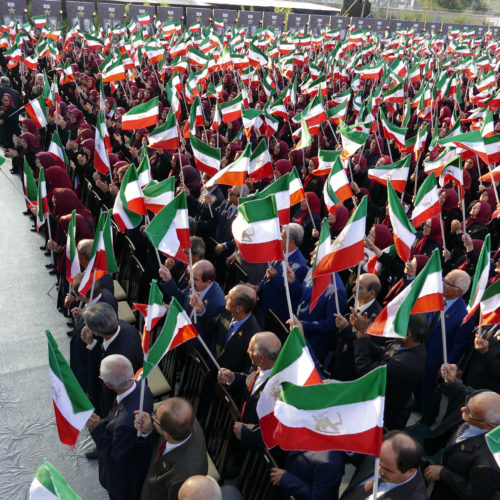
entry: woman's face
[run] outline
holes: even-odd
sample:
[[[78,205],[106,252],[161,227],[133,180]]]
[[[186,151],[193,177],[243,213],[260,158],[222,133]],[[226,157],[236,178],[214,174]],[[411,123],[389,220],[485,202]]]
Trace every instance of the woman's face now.
[[[370,242],[374,244],[375,242],[376,234],[376,230],[374,225],[371,229],[367,236],[367,238]]]
[[[475,203],[471,209],[470,214],[470,215],[476,218],[480,211],[481,205],[480,203],[476,203],[476,205]]]
[[[446,200],[446,195],[445,191],[442,191],[439,196],[439,202],[441,206],[443,206]]]
[[[308,165],[308,169],[309,173],[312,173],[315,169],[315,165],[313,160],[309,160]]]
[[[431,232],[432,227],[432,223],[431,219],[428,219],[424,224],[423,231],[423,235],[425,236],[429,236]]]
[[[487,191],[483,191],[480,196],[479,199],[480,201],[484,201],[489,202],[489,195]]]
[[[336,220],[336,218],[335,214],[329,213],[327,217],[328,221],[329,224],[331,225],[335,224]]]
[[[3,106],[7,107],[10,103],[10,99],[6,96],[2,96],[2,102]]]
[[[307,205],[306,200],[305,198],[301,200],[300,204],[300,208],[302,211],[306,211],[307,209]]]
[[[376,150],[377,144],[376,140],[374,138],[370,143],[370,149],[373,153]]]
[[[273,153],[275,154],[279,154],[280,152],[280,144],[279,142],[275,142],[273,149]]]

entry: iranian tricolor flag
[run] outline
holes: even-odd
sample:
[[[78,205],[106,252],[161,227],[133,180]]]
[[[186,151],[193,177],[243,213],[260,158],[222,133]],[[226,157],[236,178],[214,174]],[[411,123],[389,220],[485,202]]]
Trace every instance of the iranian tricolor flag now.
[[[491,233],[486,235],[476,266],[469,301],[467,308],[468,314],[463,318],[463,323],[465,323],[472,318],[480,304],[488,282],[490,269],[491,236]]]
[[[243,259],[251,263],[257,263],[268,262],[274,260],[283,260],[284,257],[282,247],[281,234],[276,201],[274,195],[270,195],[263,199],[259,199],[240,204],[238,208],[238,213],[232,225],[232,232],[237,246]]]
[[[248,172],[250,180],[257,181],[273,175],[273,170],[272,161],[266,140],[263,138],[252,153],[249,164],[249,172]]]
[[[241,93],[238,97],[230,101],[225,102],[220,104],[220,110],[222,117],[223,122],[226,124],[236,120],[241,117],[242,98]]]
[[[409,171],[411,156],[409,155],[404,158],[392,164],[379,166],[379,167],[368,169],[368,177],[372,180],[386,187],[389,180],[395,190],[401,193],[405,191],[406,184],[409,173]]]
[[[447,137],[438,140],[438,145],[453,145],[458,148],[464,148],[476,154],[487,164],[497,163],[500,159],[500,134],[495,134],[495,135],[483,138],[480,130],[474,130],[474,131],[454,136]]]
[[[152,149],[177,149],[179,146],[179,135],[175,116],[172,110],[170,110],[164,123],[153,130],[148,136],[148,147]]]
[[[145,13],[143,14],[139,14],[137,17],[137,19],[140,25],[142,26],[151,24],[151,18],[149,13]]]
[[[323,187],[323,194],[326,207],[329,210],[336,205],[345,201],[353,197],[353,195],[348,178],[339,157],[337,157]]]
[[[497,165],[495,168],[486,174],[482,175],[478,180],[480,181],[487,182],[500,182],[500,165]]]
[[[149,157],[145,148],[143,151],[140,162],[136,170],[138,178],[138,183],[141,190],[150,184],[152,180],[151,169]]]
[[[79,258],[77,250],[76,237],[76,212],[77,211],[73,210],[71,216],[70,222],[68,228],[67,238],[66,243],[66,277],[69,283],[72,285],[74,276],[81,272]]]
[[[233,186],[236,185],[240,186],[244,184],[249,169],[251,153],[251,143],[248,143],[242,154],[232,163],[215,174],[204,186],[208,188],[216,184],[221,184]]]
[[[45,102],[44,97],[40,97],[26,104],[25,109],[29,116],[34,122],[38,130],[46,126],[48,122],[46,116],[47,116]]]
[[[37,208],[38,210],[36,220],[36,227],[38,231],[40,228],[44,223],[49,213],[49,209],[45,176],[43,167],[41,167],[39,173],[39,177],[37,195]]]
[[[423,128],[422,126],[418,129],[416,141],[414,147],[414,152],[415,162],[419,163],[418,162],[420,158],[424,151],[429,129],[429,124],[426,124]]]
[[[310,146],[313,142],[313,140],[310,134],[309,129],[305,121],[304,117],[302,117],[301,120],[301,126],[299,130],[300,136],[299,140],[296,145],[294,149],[297,150],[304,149]]]
[[[107,134],[107,129],[101,112],[99,110],[97,117],[95,136],[94,168],[100,173],[104,175],[109,173],[112,179],[111,166],[106,145],[106,134],[108,143],[109,141],[109,134]]]
[[[59,166],[65,169],[68,162],[64,147],[62,145],[60,137],[57,130],[55,130],[52,135],[50,144],[48,149],[48,153],[50,153],[55,160]]]
[[[214,148],[205,143],[190,133],[190,141],[192,148],[196,166],[200,171],[206,173],[212,177],[220,171],[221,153],[220,148]]]
[[[481,326],[500,323],[500,280],[498,280],[485,290],[485,291],[482,297],[480,305],[482,318],[481,322]]]
[[[92,414],[94,409],[91,403],[83,390],[61,352],[51,333],[47,329],[46,334],[48,341],[49,369],[50,382],[57,426],[60,440],[62,443],[73,447],[77,440],[80,432]]]
[[[169,177],[161,182],[154,182],[154,181],[143,189],[144,202],[147,210],[148,210],[156,214],[175,198],[175,187],[176,177]]]
[[[275,434],[276,443],[284,450],[298,450],[317,451],[340,450],[379,456],[382,441],[387,369],[385,365],[376,368],[359,379],[348,382],[331,382],[323,384],[300,386],[284,380],[281,384],[281,393],[275,407],[275,417],[279,422]]]
[[[344,160],[355,154],[366,142],[369,136],[369,134],[356,130],[355,128],[347,125],[343,122],[340,122],[339,125],[343,149],[341,156],[341,160]]]
[[[24,193],[26,197],[31,203],[31,206],[26,199],[27,208],[36,208],[38,203],[38,188],[31,169],[27,161],[26,156],[24,156],[23,169],[23,181]],[[4,158],[0,156],[1,165],[5,162]]]
[[[425,313],[444,309],[441,260],[437,248],[423,269],[411,283],[389,303],[384,308],[368,328],[367,333],[371,335],[395,338],[406,338],[410,314]]]
[[[400,150],[406,147],[405,137],[407,129],[403,129],[389,122],[385,116],[382,110],[380,110],[380,116],[383,132],[383,134],[386,139],[392,139],[395,141],[396,145]]]
[[[134,303],[133,311],[139,311],[145,319],[143,330],[142,342],[142,346],[144,354],[149,353],[151,331],[153,330],[160,320],[167,313],[167,308],[163,303],[163,294],[156,281],[154,278],[151,282],[148,304]]]
[[[184,190],[176,197],[157,214],[149,225],[146,230],[146,234],[153,246],[166,255],[186,263],[190,262],[183,250],[190,248],[190,240],[189,223],[186,196]]]
[[[137,172],[134,165],[131,164],[124,176],[120,187],[120,191],[116,197],[113,208],[113,217],[119,229],[123,234],[128,229],[132,229],[138,226],[142,220],[142,216],[147,214],[143,195],[139,185]]]
[[[318,152],[318,168],[311,173],[318,176],[325,175],[329,174],[337,158],[340,156],[341,152],[337,150],[324,150],[320,149]]]
[[[279,423],[274,414],[275,404],[279,397],[280,385],[285,382],[289,382],[300,385],[322,384],[322,379],[316,368],[308,349],[303,335],[299,328],[294,326],[283,345],[266,384],[257,402],[257,413],[259,417],[261,432],[264,443],[269,450],[278,444],[274,434]]]
[[[184,309],[175,297],[173,297],[170,304],[165,322],[161,332],[154,344],[148,352],[147,360],[145,356],[141,379],[145,379],[158,364],[166,353],[170,350],[199,335]]]
[[[36,473],[36,475],[31,484],[29,492],[30,500],[82,500],[80,496],[76,494],[59,471],[51,463],[44,459],[44,463],[39,468]]]
[[[319,246],[317,250],[318,254],[323,257],[318,261],[313,273],[313,278],[321,275],[343,270],[356,265],[364,259],[364,240],[366,229],[367,203],[367,198],[365,195],[341,232],[328,248]],[[325,245],[329,243],[325,240]]]
[[[100,279],[104,274],[118,272],[118,267],[114,255],[112,243],[112,238],[110,216],[110,211],[101,213],[95,233],[94,240],[90,255],[89,262],[86,269],[78,290],[85,297],[92,286],[92,281]]]
[[[406,215],[403,207],[395,191],[390,182],[387,183],[388,195],[389,214],[394,236],[394,240],[398,255],[405,262],[409,261],[410,251],[416,238],[415,229],[409,221]]]
[[[298,173],[298,172],[295,166],[289,174],[290,176],[289,186],[290,198],[290,206],[294,206],[296,204],[301,202],[306,197],[302,182]]]
[[[456,156],[446,163],[442,170],[440,174],[439,180],[439,184],[442,188],[444,186],[449,182],[455,182],[460,188],[463,197],[464,194],[464,187],[463,168],[462,159],[460,156]]]
[[[159,115],[158,96],[145,103],[134,107],[132,109],[122,116],[122,130],[133,130],[141,128],[145,128],[154,125],[158,122]]]
[[[495,460],[498,466],[500,467],[500,426],[497,426],[485,435],[486,442],[491,453],[492,453]]]
[[[36,28],[42,28],[47,22],[46,16],[44,15],[40,15],[38,16],[32,16],[32,20],[34,23]]]
[[[219,100],[217,99],[215,107],[211,125],[210,128],[213,130],[218,131],[220,126],[220,124],[222,121],[222,115],[220,107]]]
[[[418,227],[424,223],[425,221],[441,214],[441,207],[439,201],[439,195],[437,187],[435,175],[432,171],[426,178],[418,190],[415,200],[411,219],[414,227]]]
[[[102,64],[100,68],[102,73],[101,77],[103,82],[114,82],[124,80],[126,80],[126,71],[122,61],[121,57],[116,59],[110,54],[109,61],[107,60]]]

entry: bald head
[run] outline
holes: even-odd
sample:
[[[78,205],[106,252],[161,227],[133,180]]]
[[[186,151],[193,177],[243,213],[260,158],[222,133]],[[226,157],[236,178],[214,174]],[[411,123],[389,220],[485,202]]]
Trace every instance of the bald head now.
[[[279,354],[281,347],[281,342],[277,336],[277,335],[269,331],[264,331],[266,332],[261,332],[254,335],[251,340],[253,343],[256,353],[261,354],[267,359],[274,362]]]
[[[160,429],[169,442],[174,443],[182,441],[186,439],[191,434],[194,422],[194,413],[193,408],[189,401],[178,397],[166,399],[158,408],[156,415],[160,425]]]
[[[189,478],[184,482],[178,493],[178,500],[222,500],[222,495],[221,490],[215,479],[209,476],[196,475]]]
[[[82,239],[77,245],[77,250],[81,265],[85,268],[87,267],[90,257],[91,251],[94,241],[93,239]]]
[[[500,424],[500,395],[490,391],[486,391],[477,394],[471,397],[468,402],[467,405],[462,408],[462,413],[464,420],[475,426],[487,429],[491,429]]]
[[[379,279],[377,275],[372,273],[365,273],[360,275],[359,281],[356,285],[359,291],[359,304],[362,305],[366,304],[372,300],[376,298],[381,289],[381,284]]]
[[[195,290],[199,292],[209,287],[214,280],[216,276],[215,269],[213,265],[210,261],[206,260],[200,260],[193,265],[193,274]]]
[[[451,300],[459,297],[465,294],[469,288],[471,282],[471,278],[466,271],[455,269],[447,274],[443,282],[444,283],[443,292],[445,298]]]

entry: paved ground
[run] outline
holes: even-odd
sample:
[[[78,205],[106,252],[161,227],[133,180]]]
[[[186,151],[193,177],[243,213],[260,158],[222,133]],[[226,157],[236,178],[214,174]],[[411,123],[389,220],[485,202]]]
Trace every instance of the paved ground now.
[[[30,219],[22,214],[26,207],[21,196],[1,173],[0,174],[0,301],[0,416],[2,424],[0,430],[0,498],[14,500],[27,498],[27,492],[36,470],[45,457],[57,467],[80,496],[85,500],[97,500],[109,498],[98,482],[97,463],[86,460],[83,450],[91,446],[91,440],[87,432],[83,431],[75,451],[59,442],[49,385],[46,328],[51,331],[65,356],[69,359],[69,340],[65,333],[67,329],[66,320],[56,309],[56,288],[47,293],[55,283],[54,277],[50,276],[44,266],[50,260],[38,249],[44,242],[41,236],[30,231],[32,224]],[[20,188],[20,178],[9,173],[11,165],[9,161],[0,168]]]

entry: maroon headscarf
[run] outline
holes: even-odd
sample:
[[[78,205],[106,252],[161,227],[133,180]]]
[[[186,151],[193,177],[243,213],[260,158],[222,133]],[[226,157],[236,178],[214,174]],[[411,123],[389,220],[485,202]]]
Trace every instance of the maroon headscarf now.
[[[436,216],[430,219],[431,225],[430,234],[427,236],[424,235],[414,246],[411,251],[411,257],[412,257],[418,254],[422,254],[427,241],[432,241],[440,245],[444,244],[443,243],[441,231],[440,220],[440,216]]]
[[[55,159],[54,158],[50,153],[44,152],[37,152],[35,156],[39,161],[43,168],[48,168],[55,165],[56,163]]]
[[[39,143],[38,139],[34,134],[27,132],[20,135],[20,138],[24,140],[27,144],[27,149],[39,149]]]
[[[274,163],[274,167],[279,171],[282,176],[292,171],[293,167],[290,161],[286,159],[280,159]]]
[[[64,169],[59,166],[55,165],[56,166],[51,166],[45,169],[45,176],[50,186],[47,192],[48,200],[52,199],[53,192],[55,188],[61,188],[72,189],[72,183],[70,178],[68,174]]]
[[[442,210],[445,211],[453,211],[458,209],[458,205],[459,201],[458,193],[453,189],[449,188],[444,190],[446,196],[444,204],[442,206]]]
[[[330,232],[339,232],[343,230],[349,219],[349,211],[344,205],[340,204],[335,206],[330,209],[330,213],[335,214],[335,222],[332,224],[330,224]]]
[[[392,233],[388,227],[384,225],[380,224],[374,225],[375,229],[375,235],[374,244],[380,249],[384,249],[388,247],[394,243],[394,239]]]
[[[321,211],[321,203],[316,193],[312,192],[306,192],[306,199],[312,214],[316,214],[319,215]],[[304,225],[305,219],[309,215],[309,211],[307,209],[301,211],[300,215],[296,218],[295,222],[301,225]]]
[[[486,225],[488,225],[490,221],[491,211],[491,207],[489,203],[485,201],[479,201],[474,204],[474,207],[478,203],[480,204],[480,208],[479,213],[475,216],[470,216],[466,221],[466,228],[469,228],[472,224],[476,223]]]
[[[55,188],[53,194],[55,202],[55,206],[53,210],[53,216],[57,218],[69,214],[74,210],[90,222],[92,222],[92,215],[90,210],[86,208],[77,196],[71,189],[59,188]]]

